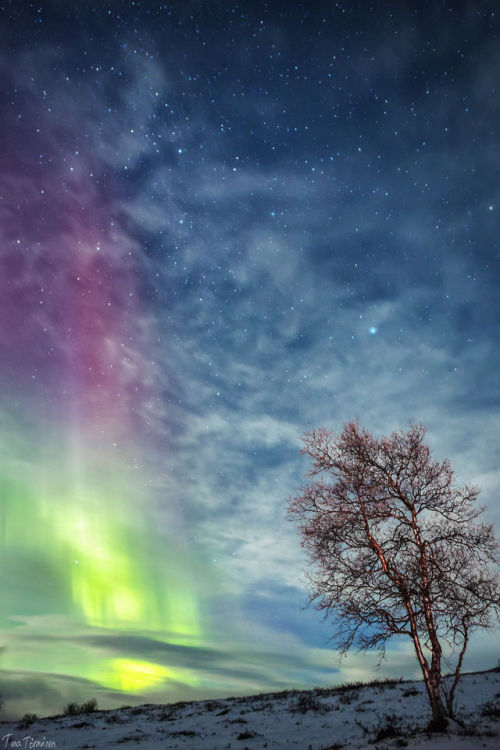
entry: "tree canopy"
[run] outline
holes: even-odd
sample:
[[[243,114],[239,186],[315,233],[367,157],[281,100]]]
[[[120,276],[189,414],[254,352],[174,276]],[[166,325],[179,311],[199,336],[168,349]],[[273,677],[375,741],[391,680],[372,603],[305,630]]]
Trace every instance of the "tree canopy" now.
[[[378,439],[351,421],[337,437],[322,428],[305,435],[303,453],[311,458],[310,477],[314,479],[289,503],[290,514],[298,523],[311,565],[308,576],[316,606],[327,615],[334,615],[334,636],[342,654],[354,646],[363,649],[378,648],[383,657],[387,640],[397,634],[411,637],[423,675],[433,715],[433,726],[440,727],[453,715],[454,696],[470,634],[476,628],[490,628],[499,613],[500,599],[499,577],[494,567],[498,562],[497,546],[492,527],[478,520],[484,509],[476,503],[480,489],[470,486],[458,487],[449,460],[433,461],[424,440],[426,429],[420,424]],[[444,646],[456,654],[454,678],[445,689],[441,668]]]

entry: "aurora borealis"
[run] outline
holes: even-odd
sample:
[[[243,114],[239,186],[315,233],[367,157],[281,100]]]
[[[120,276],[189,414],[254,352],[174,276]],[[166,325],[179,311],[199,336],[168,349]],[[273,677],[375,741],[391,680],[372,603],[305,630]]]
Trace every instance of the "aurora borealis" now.
[[[417,420],[426,423],[435,455],[449,457],[461,480],[480,484],[489,519],[498,523],[498,413],[498,20],[494,3],[400,3],[210,2],[157,3],[119,0],[93,4],[55,1],[39,4],[7,2],[0,9],[2,99],[0,193],[0,559],[1,592],[0,693],[5,701],[2,716],[61,711],[68,701],[96,697],[100,707],[236,694],[372,677],[377,655],[353,655],[340,665],[328,642],[328,624],[308,608],[299,537],[285,516],[287,500],[303,479],[306,463],[299,453],[302,433],[318,425],[336,429],[352,417],[380,435]],[[409,647],[396,643],[383,669],[395,676],[416,674]],[[491,642],[484,635],[470,646],[468,667],[490,667]]]
[[[7,395],[2,493],[3,589],[7,591],[6,612],[40,619],[34,630],[56,617],[64,634],[84,624],[92,632],[150,632],[158,642],[189,643],[201,635],[194,574],[195,564],[179,540],[182,519],[177,506],[164,513],[165,533],[160,536],[145,512],[152,500],[143,457],[148,438],[154,443],[159,431],[153,426],[161,391],[148,356],[155,351],[150,334],[138,329],[148,324],[137,305],[138,287],[130,244],[114,230],[114,221],[103,221],[97,196],[82,190],[82,178],[70,169],[59,185],[41,187],[33,198],[33,175],[19,181],[9,197],[6,226],[20,230],[2,259],[2,337],[8,352],[4,386]],[[51,640],[35,657],[32,649],[21,655],[14,644],[26,623],[9,622],[3,668],[29,670],[35,659],[39,670],[93,680],[108,688],[125,691],[152,686],[183,672],[141,659],[79,655],[76,647]],[[182,680],[196,685],[196,678],[188,673]],[[155,417],[148,418],[147,411],[155,408]],[[19,440],[12,449],[10,435]],[[17,214],[8,222],[14,205]]]

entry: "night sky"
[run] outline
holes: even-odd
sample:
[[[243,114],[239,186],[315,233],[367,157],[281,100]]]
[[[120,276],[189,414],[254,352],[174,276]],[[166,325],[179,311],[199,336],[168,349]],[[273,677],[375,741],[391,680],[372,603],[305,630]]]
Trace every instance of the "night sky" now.
[[[286,518],[287,498],[298,490],[307,468],[299,436],[319,425],[337,431],[354,417],[378,436],[423,421],[435,458],[449,457],[461,482],[478,483],[489,520],[498,520],[499,334],[499,35],[496,2],[262,2],[3,1],[0,7],[0,584],[0,690],[5,702],[2,716],[60,712],[67,701],[96,697],[100,707],[227,695],[374,678],[377,654],[354,654],[340,664],[319,613],[306,607],[305,558],[296,529]],[[410,640],[393,643],[381,675],[418,676]],[[480,635],[471,645],[465,669],[495,666],[494,635]]]

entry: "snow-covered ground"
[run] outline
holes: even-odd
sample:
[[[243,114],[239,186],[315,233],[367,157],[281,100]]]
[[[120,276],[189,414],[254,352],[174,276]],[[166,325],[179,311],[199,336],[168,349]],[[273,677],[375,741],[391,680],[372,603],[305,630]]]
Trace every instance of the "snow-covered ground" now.
[[[422,731],[429,719],[429,712],[422,682],[394,682],[305,691],[289,691],[244,697],[161,705],[152,705],[40,719],[33,722],[2,722],[0,726],[0,750],[14,750],[18,748],[70,749],[127,747],[145,750],[249,750],[264,748],[279,750],[298,748],[302,750],[332,750],[342,748],[438,748],[446,750],[500,747],[500,670],[465,675],[457,692],[457,714],[465,724],[463,728],[457,725],[450,734],[429,736]]]

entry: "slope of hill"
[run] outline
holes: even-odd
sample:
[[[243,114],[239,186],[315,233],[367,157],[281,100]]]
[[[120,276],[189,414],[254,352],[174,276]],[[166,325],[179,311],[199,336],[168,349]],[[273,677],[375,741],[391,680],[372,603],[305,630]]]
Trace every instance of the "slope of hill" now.
[[[429,718],[423,683],[416,681],[392,681],[347,685],[330,689],[321,688],[309,691],[289,691],[251,696],[165,705],[148,705],[41,719],[26,718],[24,722],[2,722],[0,729],[0,750],[45,748],[49,750],[123,747],[147,750],[250,750],[264,748],[276,750],[339,750],[343,748],[377,748],[406,747],[414,749],[471,750],[478,748],[498,748],[500,744],[500,671],[493,671],[464,675],[457,696],[457,712],[465,726],[455,725],[448,734],[430,736],[423,731]]]

